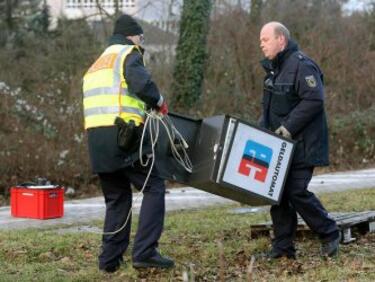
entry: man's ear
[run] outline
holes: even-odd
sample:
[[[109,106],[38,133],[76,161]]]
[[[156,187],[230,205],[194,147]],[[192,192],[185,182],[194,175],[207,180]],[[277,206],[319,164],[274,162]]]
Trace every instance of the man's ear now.
[[[284,46],[285,48],[287,45],[287,40],[285,36],[281,35],[279,35],[279,40],[280,44]]]

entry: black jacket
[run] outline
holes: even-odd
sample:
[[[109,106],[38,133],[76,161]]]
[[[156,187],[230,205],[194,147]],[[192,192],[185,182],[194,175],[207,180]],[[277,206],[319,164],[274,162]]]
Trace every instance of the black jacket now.
[[[261,63],[267,73],[264,80],[263,111],[261,119],[261,126],[273,131],[282,125],[292,134],[292,139],[297,141],[296,148],[292,164],[293,167],[301,167],[324,166],[329,164],[328,147],[328,133],[326,116],[324,108],[324,98],[323,75],[318,65],[304,54],[298,50],[297,44],[290,40],[287,47],[277,55],[275,59],[271,61],[265,58]]]
[[[113,126],[92,128],[88,129],[88,142],[89,152],[92,170],[95,173],[102,173],[113,172],[130,165],[135,161],[136,153],[125,152],[118,147],[117,142],[117,126]],[[153,108],[158,108],[161,104],[163,100],[156,85],[152,80],[150,74],[145,67],[143,61],[143,57],[138,51],[134,51],[128,55],[124,63],[124,75],[128,85],[128,89],[131,93],[136,95],[145,102],[148,107]],[[132,42],[121,35],[116,34],[110,38],[109,45],[119,44],[130,45],[134,45]]]

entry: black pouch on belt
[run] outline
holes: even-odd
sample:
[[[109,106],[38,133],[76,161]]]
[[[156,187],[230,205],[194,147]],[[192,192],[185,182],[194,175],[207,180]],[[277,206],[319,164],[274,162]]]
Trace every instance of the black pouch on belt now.
[[[130,122],[125,122],[122,118],[118,117],[116,117],[115,122],[116,127],[117,126],[118,130],[117,139],[117,143],[120,149],[124,150],[125,151],[130,151],[131,148],[134,147],[134,142],[135,142],[137,138],[136,134],[137,128],[133,120],[128,121]]]

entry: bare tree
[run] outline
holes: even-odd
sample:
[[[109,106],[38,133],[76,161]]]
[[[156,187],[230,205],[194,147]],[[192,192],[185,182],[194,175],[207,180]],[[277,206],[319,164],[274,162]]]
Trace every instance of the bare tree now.
[[[5,12],[6,18],[5,23],[6,21],[7,27],[10,30],[14,29],[13,28],[13,5],[15,5],[14,1],[10,0],[6,0],[5,3]]]
[[[259,23],[260,19],[263,2],[262,0],[251,0],[250,13],[250,18],[252,23],[257,24]]]
[[[114,12],[115,17],[119,16],[120,13],[119,0],[114,0],[114,2],[115,14]]]

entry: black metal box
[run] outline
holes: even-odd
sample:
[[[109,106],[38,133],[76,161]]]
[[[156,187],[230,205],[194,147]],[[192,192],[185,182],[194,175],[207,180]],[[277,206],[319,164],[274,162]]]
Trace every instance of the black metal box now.
[[[156,151],[156,165],[163,178],[176,181],[223,197],[254,206],[279,203],[285,180],[292,158],[294,147],[294,142],[232,116],[224,115],[210,117],[199,120],[173,114],[168,115],[177,129],[186,140],[189,146],[187,153],[193,165],[192,173],[186,171],[172,156],[167,134],[165,130],[161,130]]]

